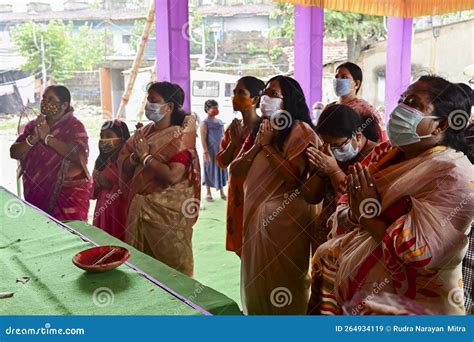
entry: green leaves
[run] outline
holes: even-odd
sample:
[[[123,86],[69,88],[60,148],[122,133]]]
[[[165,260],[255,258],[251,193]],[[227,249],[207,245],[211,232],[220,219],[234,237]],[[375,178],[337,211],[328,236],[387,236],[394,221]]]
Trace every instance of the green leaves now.
[[[11,29],[12,38],[19,50],[21,55],[27,57],[27,63],[21,67],[22,69],[31,73],[36,73],[41,71],[42,56],[41,55],[41,38],[43,39],[45,60],[48,78],[58,81],[63,81],[72,78],[74,71],[92,70],[104,59],[105,41],[105,34],[103,29],[99,30],[92,29],[87,22],[78,29],[74,27],[72,22],[66,24],[62,21],[56,20],[52,20],[47,25],[30,22],[20,25]]]

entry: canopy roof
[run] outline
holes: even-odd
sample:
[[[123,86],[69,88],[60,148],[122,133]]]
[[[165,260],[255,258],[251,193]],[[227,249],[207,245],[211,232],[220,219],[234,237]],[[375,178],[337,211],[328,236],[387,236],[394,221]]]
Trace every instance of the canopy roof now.
[[[287,3],[291,3],[297,5],[312,6],[316,6],[334,10],[383,16],[407,17],[414,17],[432,15],[436,15],[466,10],[474,9],[474,0],[274,0],[274,2]]]

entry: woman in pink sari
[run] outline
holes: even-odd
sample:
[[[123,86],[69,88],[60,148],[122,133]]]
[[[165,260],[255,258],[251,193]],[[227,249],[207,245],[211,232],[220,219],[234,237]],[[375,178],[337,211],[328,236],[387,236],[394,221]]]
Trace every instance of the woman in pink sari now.
[[[83,124],[73,115],[73,109],[70,105],[71,97],[69,90],[65,86],[52,85],[45,90],[41,103],[41,114],[34,120],[28,122],[24,131],[10,148],[11,157],[20,161],[23,180],[25,200],[59,220],[87,220],[91,186],[90,178],[87,168],[87,161],[89,152],[87,134]]]
[[[319,314],[342,314],[341,308],[347,303],[356,308],[355,314],[364,313],[367,309],[363,302],[370,301],[383,293],[391,293],[416,302],[422,307],[439,314],[465,314],[461,264],[467,248],[470,225],[474,215],[473,187],[474,177],[472,162],[467,156],[469,149],[461,133],[467,121],[470,110],[470,100],[459,87],[439,77],[423,76],[409,87],[392,113],[387,128],[388,136],[393,147],[387,151],[376,147],[363,162],[355,165],[347,178],[347,195],[343,196],[332,219],[333,223],[332,239],[319,247],[315,254],[316,266],[314,274],[320,285],[312,295],[309,312]],[[369,293],[371,298],[362,299],[357,306],[352,301],[361,293]]]

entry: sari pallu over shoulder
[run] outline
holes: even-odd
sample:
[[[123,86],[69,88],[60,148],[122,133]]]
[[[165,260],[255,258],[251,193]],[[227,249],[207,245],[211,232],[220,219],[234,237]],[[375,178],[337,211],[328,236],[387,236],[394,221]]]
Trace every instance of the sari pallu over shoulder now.
[[[89,207],[90,187],[91,189],[90,177],[87,167],[87,161],[89,152],[87,135],[84,125],[70,111],[66,114],[50,128],[50,134],[62,142],[74,145],[79,156],[79,162],[85,176],[72,179],[66,178],[70,166],[73,162],[42,142],[38,142],[20,160],[21,171],[19,175],[23,176],[24,192],[25,199],[29,202],[60,220],[78,219],[82,220],[87,219],[87,212]],[[29,121],[21,135],[17,138],[16,142],[23,142],[29,135],[33,134],[36,124],[36,120]]]
[[[388,225],[381,245],[376,243],[368,233],[358,226],[342,235],[335,232],[341,231],[338,221],[339,215],[347,205],[341,204],[333,217],[333,238],[319,248],[315,255],[318,267],[315,273],[321,280],[321,295],[323,300],[332,296],[333,302],[331,306],[319,306],[319,313],[341,313],[340,307],[351,299],[359,291],[369,291],[374,282],[386,282],[383,292],[390,292],[415,300],[427,308],[442,314],[464,314],[463,302],[457,303],[453,298],[458,298],[462,291],[461,263],[467,247],[466,233],[473,218],[474,206],[472,183],[474,174],[472,166],[463,154],[439,145],[412,159],[397,163],[393,163],[398,154],[398,149],[394,148],[376,157],[369,155],[367,160],[374,160],[369,166],[369,170],[374,177],[381,199],[380,208],[382,213],[389,212],[393,220]],[[407,198],[411,201],[408,210],[399,204]],[[400,215],[394,215],[398,209]]]
[[[120,153],[118,160],[120,171],[119,175],[122,188],[126,187],[129,198],[128,220],[126,235],[126,241],[138,249],[165,263],[171,267],[191,277],[193,276],[192,228],[198,217],[199,211],[200,189],[200,170],[199,161],[195,148],[197,126],[193,118],[189,116],[182,126],[171,126],[161,131],[155,132],[151,124],[143,128],[143,133],[150,145],[150,154],[156,159],[167,164],[171,158],[180,152],[189,151],[192,158],[183,179],[175,184],[166,184],[155,177],[153,171],[139,164],[132,174],[126,174],[123,170],[123,163],[133,151],[133,137],[129,139]]]
[[[261,314],[292,315],[305,313],[309,295],[309,267],[311,240],[309,234],[311,221],[314,217],[315,207],[307,203],[299,190],[300,182],[288,184],[277,172],[266,156],[267,152],[263,150],[255,156],[244,183],[244,214],[241,280],[241,294],[244,313],[250,315]],[[305,123],[299,121],[294,123],[292,130],[286,140],[281,155],[290,165],[300,169],[305,150],[309,144],[318,145],[319,141],[314,131]],[[283,297],[284,305],[278,305]],[[299,170],[303,176],[306,170]]]

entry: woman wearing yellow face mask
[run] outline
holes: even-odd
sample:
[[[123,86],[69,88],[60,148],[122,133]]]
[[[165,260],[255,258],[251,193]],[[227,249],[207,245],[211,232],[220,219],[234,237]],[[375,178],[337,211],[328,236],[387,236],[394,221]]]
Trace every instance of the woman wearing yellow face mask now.
[[[124,240],[127,221],[127,200],[124,193],[119,188],[119,183],[117,162],[117,158],[120,150],[130,136],[128,128],[125,122],[118,120],[111,120],[105,122],[102,126],[100,135],[99,146],[100,153],[95,163],[93,174],[93,199],[97,199],[93,220],[94,226],[103,229],[111,235],[119,239]]]
[[[216,157],[216,161],[221,168],[227,168],[230,164],[237,156],[242,148],[244,151],[252,146],[254,140],[260,124],[261,120],[256,111],[259,105],[259,97],[260,93],[265,87],[264,82],[252,76],[245,76],[238,81],[234,90],[233,103],[234,110],[242,113],[243,120],[234,119],[230,125],[226,130],[220,145],[220,150]],[[236,177],[229,174],[229,181],[227,211],[227,226],[226,249],[234,252],[240,256],[242,244],[243,191],[243,187],[244,177]]]
[[[20,161],[21,165],[25,200],[59,220],[87,220],[91,185],[89,174],[87,168],[87,161],[89,152],[87,133],[83,125],[74,115],[71,105],[71,94],[65,86],[54,85],[45,89],[41,103],[41,114],[34,120],[28,122],[24,131],[10,148],[11,157]]]

